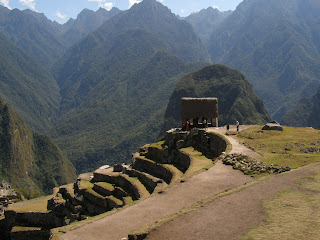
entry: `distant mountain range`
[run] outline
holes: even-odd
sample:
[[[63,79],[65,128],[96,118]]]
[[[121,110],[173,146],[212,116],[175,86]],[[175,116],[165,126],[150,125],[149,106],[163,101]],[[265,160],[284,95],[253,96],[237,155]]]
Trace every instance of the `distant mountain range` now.
[[[211,35],[215,28],[217,28],[226,18],[232,14],[232,10],[228,11],[222,12],[215,8],[209,7],[206,9],[204,9],[196,13],[194,13],[184,19],[188,22],[193,26],[195,31],[205,45],[208,45]]]
[[[51,194],[53,188],[76,180],[76,172],[74,168],[54,142],[48,136],[32,131],[16,113],[12,109],[9,105],[0,98],[0,180],[9,182],[14,188],[28,198],[38,196],[41,194]]]
[[[274,119],[280,120],[282,116],[302,98],[312,96],[320,84],[319,76],[320,72],[320,4],[319,0],[244,0],[228,18],[215,29],[211,37],[209,45],[209,51],[214,63],[222,63],[239,70],[243,72],[252,84],[256,92],[264,101],[267,109]]]

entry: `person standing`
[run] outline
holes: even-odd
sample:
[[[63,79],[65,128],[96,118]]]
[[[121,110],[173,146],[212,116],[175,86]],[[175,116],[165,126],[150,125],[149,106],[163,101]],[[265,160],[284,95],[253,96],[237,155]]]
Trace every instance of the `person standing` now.
[[[186,130],[189,131],[190,131],[190,120],[188,120],[186,126]]]
[[[207,120],[204,118],[203,123],[205,130],[207,130],[208,126]]]
[[[239,125],[240,125],[239,121],[236,122],[237,132],[239,132]]]

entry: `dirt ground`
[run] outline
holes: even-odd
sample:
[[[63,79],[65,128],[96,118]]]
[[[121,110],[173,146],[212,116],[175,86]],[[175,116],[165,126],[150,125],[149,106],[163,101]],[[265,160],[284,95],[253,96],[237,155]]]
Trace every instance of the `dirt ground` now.
[[[225,240],[237,239],[247,232],[249,228],[261,222],[265,217],[262,206],[262,200],[276,196],[277,192],[290,189],[297,191],[298,187],[295,179],[307,176],[312,175],[314,166],[311,165],[306,167],[280,175],[275,175],[255,185],[249,187],[240,192],[234,193],[216,200],[188,214],[181,216],[151,232],[147,239],[150,240],[179,240],[186,239],[190,240],[197,239],[212,239]]]

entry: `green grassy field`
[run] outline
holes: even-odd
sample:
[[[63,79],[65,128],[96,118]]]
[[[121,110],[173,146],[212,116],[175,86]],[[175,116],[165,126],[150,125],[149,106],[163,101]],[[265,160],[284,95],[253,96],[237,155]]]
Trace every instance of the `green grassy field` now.
[[[301,150],[308,148],[320,149],[320,131],[312,128],[300,128],[284,127],[284,132],[276,131],[262,131],[262,126],[255,126],[240,132],[237,136],[238,139],[248,147],[259,153],[261,156],[260,160],[270,164],[273,164],[285,166],[289,166],[293,168],[297,168],[320,160],[320,153],[306,153]]]

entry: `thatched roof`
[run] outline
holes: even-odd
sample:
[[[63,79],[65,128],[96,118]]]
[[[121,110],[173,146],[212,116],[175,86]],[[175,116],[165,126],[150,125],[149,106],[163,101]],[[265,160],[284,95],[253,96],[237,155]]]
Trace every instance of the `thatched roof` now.
[[[203,117],[208,119],[211,118],[217,118],[219,114],[218,109],[218,99],[216,98],[182,98],[181,101],[181,120],[192,119],[198,118],[199,117]]]

